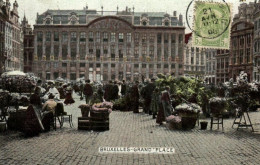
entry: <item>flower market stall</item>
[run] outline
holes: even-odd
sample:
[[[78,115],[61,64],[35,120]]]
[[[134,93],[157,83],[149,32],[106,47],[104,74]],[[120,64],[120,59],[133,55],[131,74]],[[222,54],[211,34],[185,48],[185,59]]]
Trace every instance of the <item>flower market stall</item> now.
[[[81,108],[82,115],[83,116],[78,118],[78,129],[86,130],[90,130],[99,131],[109,130],[109,115],[112,111],[113,104],[110,102],[106,102],[105,100],[105,102],[94,104],[92,106],[85,104],[79,106],[79,108]]]

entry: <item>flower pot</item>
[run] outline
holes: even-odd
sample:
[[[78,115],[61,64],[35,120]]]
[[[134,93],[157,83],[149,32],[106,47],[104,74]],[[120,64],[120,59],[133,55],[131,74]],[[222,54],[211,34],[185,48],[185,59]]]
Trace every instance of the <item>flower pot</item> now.
[[[201,130],[206,130],[207,128],[208,122],[200,122],[201,128]]]

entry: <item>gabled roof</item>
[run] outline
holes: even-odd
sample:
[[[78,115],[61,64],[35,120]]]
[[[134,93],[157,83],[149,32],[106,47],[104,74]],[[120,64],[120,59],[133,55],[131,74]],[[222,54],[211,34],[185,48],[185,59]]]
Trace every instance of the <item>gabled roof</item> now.
[[[191,36],[192,38],[192,33],[187,33],[189,34],[185,34],[185,44],[187,44],[190,38]]]

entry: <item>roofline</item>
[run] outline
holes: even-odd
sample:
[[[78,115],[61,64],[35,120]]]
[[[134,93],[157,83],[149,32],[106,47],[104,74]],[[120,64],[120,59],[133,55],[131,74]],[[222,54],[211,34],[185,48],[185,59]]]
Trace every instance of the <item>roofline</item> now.
[[[46,26],[50,28],[63,27],[87,27],[87,28],[96,22],[100,21],[100,20],[112,18],[112,19],[116,19],[125,23],[130,27],[133,29],[185,29],[185,27],[183,26],[136,26],[121,18],[117,16],[102,16],[104,17],[100,17],[93,20],[87,24],[70,25],[64,24],[60,25],[62,24],[46,25],[38,24],[32,25],[35,27],[33,28],[38,27],[44,27]]]

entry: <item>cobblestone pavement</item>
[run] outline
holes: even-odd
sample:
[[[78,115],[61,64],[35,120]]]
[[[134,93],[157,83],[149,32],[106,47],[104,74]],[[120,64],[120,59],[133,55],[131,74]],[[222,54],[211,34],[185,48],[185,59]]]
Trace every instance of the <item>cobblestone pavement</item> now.
[[[65,123],[64,127],[47,133],[43,133],[36,137],[28,138],[19,133],[13,132],[8,132],[0,134],[0,165],[13,164],[32,164],[34,165],[39,164],[43,165],[50,164],[88,164],[93,165],[97,164],[106,165],[143,165],[186,164],[190,165],[215,164],[231,165],[246,164],[260,164],[260,112],[250,112],[256,132],[252,134],[249,129],[245,129],[237,131],[231,128],[233,119],[224,119],[224,131],[213,129],[213,131],[207,130],[200,130],[198,126],[194,129],[190,131],[177,131],[169,130],[164,126],[156,125],[152,117],[142,113],[134,114],[131,112],[123,112],[115,111],[110,114],[110,131],[101,132],[81,131],[77,130],[77,117],[81,115],[80,109],[77,108],[82,102],[76,97],[76,103],[65,107],[66,112],[73,114],[73,121],[75,128],[70,128],[68,123]],[[112,153],[106,154],[98,152],[98,148],[106,146],[111,147],[174,147],[176,151],[174,154],[124,154]]]

